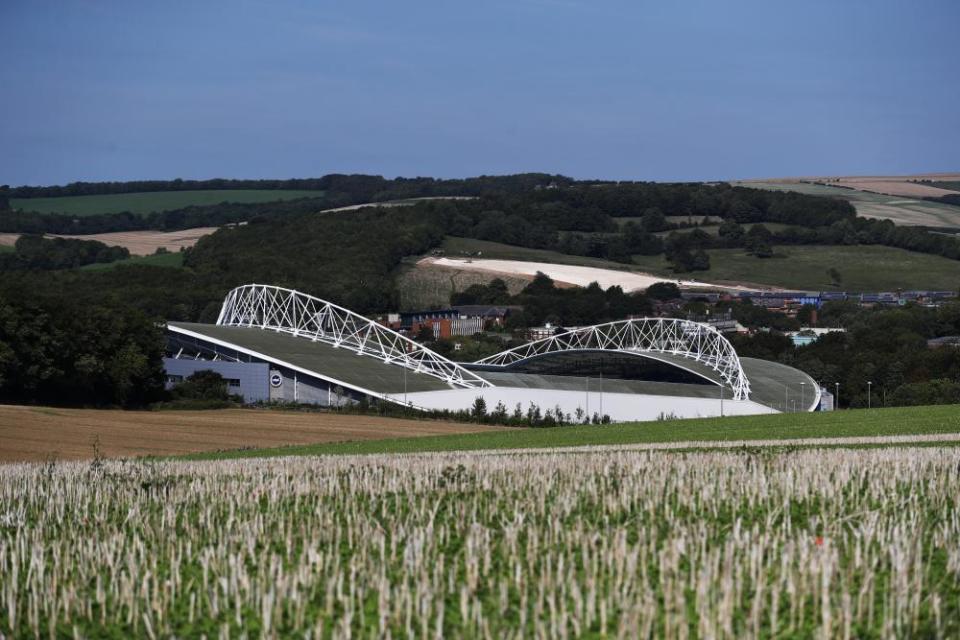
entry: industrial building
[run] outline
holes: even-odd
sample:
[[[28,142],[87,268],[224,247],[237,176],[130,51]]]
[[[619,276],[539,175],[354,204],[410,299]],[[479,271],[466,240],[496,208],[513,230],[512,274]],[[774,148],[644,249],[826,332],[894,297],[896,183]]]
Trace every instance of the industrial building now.
[[[199,370],[215,370],[227,379],[231,391],[249,401],[293,402],[337,406],[367,398],[423,409],[466,410],[481,396],[491,409],[501,402],[512,411],[517,404],[576,413],[609,415],[613,421],[650,420],[666,417],[700,417],[816,410],[820,403],[821,388],[805,373],[777,363],[739,357],[724,336],[709,324],[669,318],[637,318],[560,332],[472,363],[453,362],[390,328],[324,300],[281,287],[254,284],[236,288],[226,296],[216,324],[167,322],[166,372],[170,386]]]

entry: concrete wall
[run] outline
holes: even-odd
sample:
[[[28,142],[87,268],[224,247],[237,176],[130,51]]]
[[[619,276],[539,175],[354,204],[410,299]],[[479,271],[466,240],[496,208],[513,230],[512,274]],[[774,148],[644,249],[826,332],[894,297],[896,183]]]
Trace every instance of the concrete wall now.
[[[167,385],[168,389],[197,371],[210,370],[217,372],[226,379],[239,381],[239,385],[233,386],[228,386],[228,391],[232,394],[242,395],[246,402],[266,401],[270,398],[269,367],[266,363],[252,363],[188,359],[164,358],[164,366],[167,377]]]

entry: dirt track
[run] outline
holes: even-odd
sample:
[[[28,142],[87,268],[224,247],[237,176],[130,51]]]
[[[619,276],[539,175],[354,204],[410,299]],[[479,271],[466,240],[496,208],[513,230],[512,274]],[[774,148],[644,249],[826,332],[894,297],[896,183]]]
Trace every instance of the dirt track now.
[[[469,424],[395,419],[365,416],[241,409],[202,411],[167,411],[145,412],[49,408],[0,405],[0,462],[42,461],[54,456],[57,460],[87,459],[93,457],[93,442],[98,436],[102,454],[108,457],[127,457],[147,455],[171,455],[202,451],[331,442],[464,433],[496,429]]]

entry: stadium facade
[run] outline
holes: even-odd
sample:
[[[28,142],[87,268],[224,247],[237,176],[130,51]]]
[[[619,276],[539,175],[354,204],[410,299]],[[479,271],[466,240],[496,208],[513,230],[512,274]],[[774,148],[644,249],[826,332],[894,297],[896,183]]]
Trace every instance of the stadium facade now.
[[[167,382],[172,386],[198,370],[216,370],[228,381],[229,389],[249,402],[272,401],[338,406],[368,398],[424,409],[468,409],[481,396],[490,409],[502,402],[511,412],[518,403],[524,412],[532,402],[542,410],[559,408],[565,413],[607,414],[615,421],[651,420],[663,417],[699,417],[817,410],[820,403],[820,387],[805,373],[778,363],[739,357],[727,339],[709,325],[679,319],[651,318],[628,320],[580,328],[522,345],[473,363],[456,363],[381,324],[329,302],[293,290],[251,283],[228,293],[215,324],[167,322]]]

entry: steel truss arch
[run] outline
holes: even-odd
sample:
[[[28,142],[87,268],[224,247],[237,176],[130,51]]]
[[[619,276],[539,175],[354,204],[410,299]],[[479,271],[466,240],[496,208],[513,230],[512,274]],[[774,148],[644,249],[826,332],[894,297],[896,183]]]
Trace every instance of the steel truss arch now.
[[[710,325],[673,318],[644,318],[613,322],[576,329],[520,346],[477,361],[478,365],[506,366],[533,357],[555,352],[579,350],[597,350],[630,353],[658,353],[680,356],[704,364],[718,373],[721,379],[732,391],[734,400],[745,400],[749,398],[750,384],[733,347],[723,335]]]
[[[489,387],[493,385],[472,372],[408,338],[376,322],[330,302],[293,290],[269,285],[249,284],[232,289],[225,298],[217,321],[217,325],[268,329],[350,350],[362,356],[375,357],[385,362],[438,378],[452,385],[469,388]]]

